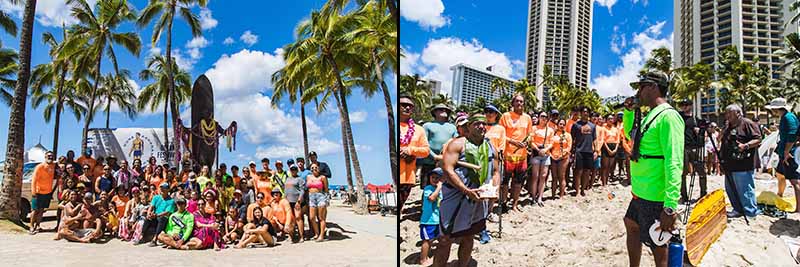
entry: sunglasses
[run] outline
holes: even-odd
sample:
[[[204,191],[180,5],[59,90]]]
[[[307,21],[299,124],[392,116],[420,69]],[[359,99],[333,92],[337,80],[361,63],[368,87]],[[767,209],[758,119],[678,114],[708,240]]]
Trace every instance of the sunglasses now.
[[[413,108],[414,106],[413,104],[407,103],[400,103],[400,107],[403,108]]]
[[[261,196],[258,196],[255,198],[259,199],[263,199],[265,197]]]

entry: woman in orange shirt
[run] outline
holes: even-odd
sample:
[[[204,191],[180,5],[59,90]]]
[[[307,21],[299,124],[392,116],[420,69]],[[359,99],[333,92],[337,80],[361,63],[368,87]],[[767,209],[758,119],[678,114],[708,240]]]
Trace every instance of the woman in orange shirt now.
[[[543,206],[542,199],[545,181],[547,180],[547,168],[549,168],[550,162],[550,150],[552,146],[552,137],[554,130],[547,126],[548,124],[548,116],[546,112],[542,112],[538,114],[538,125],[534,126],[531,133],[532,147],[535,147],[532,153],[536,156],[531,157],[531,174],[528,179],[529,185],[529,192],[532,192],[532,199],[536,205]]]
[[[559,187],[559,198],[564,198],[566,187],[566,179],[567,167],[569,162],[570,152],[572,145],[572,136],[565,130],[566,122],[564,119],[558,119],[557,128],[552,137],[552,147],[550,151],[551,155],[551,172],[553,176],[551,187],[551,191],[554,199],[556,193],[555,189]]]
[[[619,146],[621,132],[616,125],[616,117],[608,114],[606,123],[603,127],[604,136],[603,134],[602,157],[601,180],[602,185],[606,186],[610,178],[614,171],[614,163]]]

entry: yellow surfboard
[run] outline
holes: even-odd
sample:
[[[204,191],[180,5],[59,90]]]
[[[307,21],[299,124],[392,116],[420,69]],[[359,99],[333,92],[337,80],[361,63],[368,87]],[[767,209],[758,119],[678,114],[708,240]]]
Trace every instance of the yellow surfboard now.
[[[717,241],[723,232],[727,225],[727,220],[725,194],[722,189],[718,189],[705,196],[699,200],[692,211],[686,226],[686,249],[690,263],[695,266],[699,265],[703,257],[709,249],[712,244]]]

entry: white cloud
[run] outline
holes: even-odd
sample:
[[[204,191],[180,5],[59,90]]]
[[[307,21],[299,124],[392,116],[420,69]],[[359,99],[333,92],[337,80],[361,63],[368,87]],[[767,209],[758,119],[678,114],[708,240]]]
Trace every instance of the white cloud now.
[[[201,8],[199,15],[200,25],[201,23],[201,28],[204,30],[210,29],[216,27],[218,23],[218,21],[212,17],[212,13],[210,9],[206,8]]]
[[[610,14],[612,13],[612,8],[615,4],[618,1],[616,0],[595,0],[594,2],[601,6],[607,7]],[[635,0],[634,1],[635,3]]]
[[[449,89],[452,83],[452,71],[449,69],[455,64],[463,63],[480,68],[484,68],[489,66],[493,66],[493,72],[503,76],[508,77],[515,73],[519,74],[523,71],[515,70],[515,66],[523,65],[521,61],[513,64],[511,59],[503,53],[491,50],[485,47],[477,40],[466,41],[453,37],[448,37],[439,39],[430,39],[417,60],[408,60],[407,62],[401,62],[401,70],[405,68],[419,74],[424,78],[437,80],[442,82],[442,88]],[[412,55],[412,52],[406,51],[408,55]],[[413,56],[407,56],[412,59]]]
[[[179,49],[173,49],[171,56],[175,59],[175,63],[179,66],[178,67],[189,72],[193,69],[193,65],[198,61],[194,58],[193,59],[191,54],[190,54],[188,59]]]
[[[213,67],[205,72],[212,84],[215,92],[215,98],[222,99],[233,97],[245,96],[259,93],[268,88],[272,88],[271,77],[274,72],[284,66],[283,57],[283,50],[279,47],[272,54],[260,51],[244,49],[232,55],[223,54],[213,65]]]
[[[199,36],[194,38],[187,42],[185,46],[188,48],[203,48],[209,45],[210,43],[209,41],[202,36]]]
[[[411,74],[415,73],[415,69],[420,57],[420,54],[411,52],[407,47],[403,47],[402,52],[403,50],[403,57],[400,58],[400,74]]]
[[[627,42],[625,34],[619,32],[619,26],[614,26],[613,29],[613,33],[611,37],[611,42],[610,47],[611,51],[615,53],[616,54],[620,54],[622,49],[627,45]]]
[[[240,36],[240,40],[247,44],[249,46],[251,46],[255,44],[258,40],[258,36],[254,34],[249,30],[247,30]]]
[[[400,2],[400,12],[402,17],[409,21],[417,22],[423,29],[427,29],[434,30],[450,23],[449,17],[441,15],[444,11],[444,5],[441,0],[405,0]]]
[[[602,74],[592,79],[590,87],[598,90],[598,94],[602,97],[618,95],[633,95],[633,90],[627,85],[631,82],[636,80],[639,72],[644,65],[645,61],[650,54],[652,50],[661,47],[666,47],[672,52],[673,34],[662,34],[662,29],[666,21],[661,21],[649,27],[642,32],[633,35],[633,38],[627,50],[622,57],[622,64],[610,70],[610,74]]]
[[[66,3],[66,1],[45,0],[37,1],[36,10],[36,20],[44,26],[61,27],[63,23],[69,26],[78,22],[78,20],[71,16],[71,8]],[[15,14],[15,17],[22,18],[22,16],[24,5],[24,1],[18,5],[11,4],[9,1],[0,1],[0,10],[10,13]],[[95,4],[98,0],[86,0],[90,7],[94,8]]]
[[[352,124],[364,122],[367,120],[368,113],[364,110],[358,110],[360,111],[350,112],[349,116],[350,120],[350,121]]]
[[[186,53],[188,53],[191,59],[194,60],[200,59],[202,56],[202,52],[201,54],[200,49],[205,47],[209,45],[211,41],[209,41],[202,36],[199,36],[194,38],[187,42],[186,47],[188,49]]]
[[[256,148],[255,158],[261,158],[265,157],[270,158],[292,158],[300,156],[304,153],[302,144],[299,146],[292,146],[274,145],[267,147],[260,146]],[[327,139],[313,140],[309,138],[309,150],[317,152],[318,155],[328,155],[340,153],[343,153],[343,148],[341,143],[331,141]],[[365,145],[356,144],[356,150],[359,152],[364,152],[371,151],[372,147]]]
[[[223,44],[228,45],[233,44],[235,42],[233,38],[229,37],[228,37],[224,39]]]
[[[376,112],[380,118],[385,119],[389,118],[385,108],[379,108]]]
[[[148,54],[151,56],[160,55],[161,51],[162,51],[161,48],[155,46],[151,46],[149,50],[148,49]]]

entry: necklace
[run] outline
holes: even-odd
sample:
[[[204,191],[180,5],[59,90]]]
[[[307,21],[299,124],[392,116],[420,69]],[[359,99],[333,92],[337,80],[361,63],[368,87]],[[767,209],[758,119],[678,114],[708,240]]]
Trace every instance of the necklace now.
[[[408,145],[410,142],[413,136],[415,131],[415,127],[414,120],[411,118],[409,118],[408,123],[409,127],[405,135],[401,140],[401,145]]]

